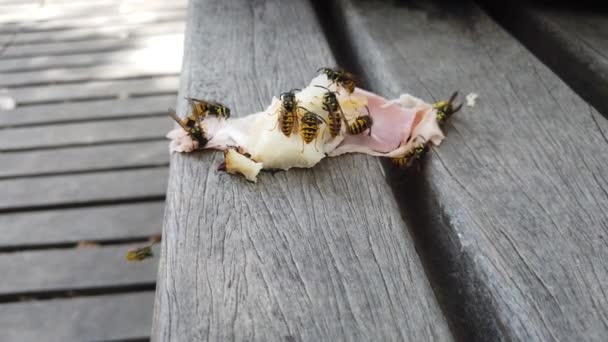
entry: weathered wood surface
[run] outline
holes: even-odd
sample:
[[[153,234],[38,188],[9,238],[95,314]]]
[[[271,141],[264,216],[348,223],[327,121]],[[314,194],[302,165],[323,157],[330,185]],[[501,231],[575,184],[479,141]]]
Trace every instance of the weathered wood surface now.
[[[171,123],[166,116],[158,117],[130,118],[131,119],[76,123],[67,123],[55,125],[49,125],[30,127],[24,127],[0,130],[0,152],[78,145],[85,145],[160,139],[171,129]]]
[[[346,19],[343,25],[370,88],[391,97],[405,91],[429,100],[444,98],[458,88],[463,95],[473,91],[481,94],[474,109],[465,107],[446,127],[447,140],[431,153],[421,173],[407,177],[391,169],[389,173],[396,194],[419,242],[419,249],[425,257],[440,298],[461,340],[514,340],[531,341],[564,340],[604,341],[608,335],[608,250],[607,245],[608,209],[608,121],[572,91],[553,73],[475,6],[442,9],[428,4],[417,7],[393,6],[383,2],[343,1],[338,9]]]
[[[9,89],[1,93],[4,96],[12,97],[18,104],[34,104],[38,103],[70,101],[88,99],[96,99],[112,97],[124,98],[131,96],[144,95],[158,93],[173,93],[178,86],[178,77],[174,76],[166,76],[162,77],[157,77],[133,80],[115,80],[91,82],[80,84],[54,85]]]
[[[436,341],[453,340],[447,324],[438,307],[407,230],[386,182],[378,159],[359,156],[348,156],[335,160],[325,160],[313,169],[261,174],[257,185],[215,170],[222,157],[218,152],[172,156],[154,319],[153,339],[158,341],[181,340],[308,340],[389,340]],[[180,97],[187,95],[221,99],[241,115],[264,108],[273,96],[285,90],[306,85],[318,67],[335,63],[308,2],[261,1],[253,3],[243,0],[215,2],[196,0],[191,3]],[[186,104],[181,100],[181,113]]]
[[[60,30],[88,27],[94,27],[100,25],[110,25],[126,23],[141,24],[147,24],[159,22],[171,15],[174,20],[176,15],[183,16],[183,8],[177,8],[175,9],[167,8],[161,11],[157,10],[129,10],[121,15],[114,13],[96,13],[87,8],[80,8],[69,11],[60,10],[64,15],[57,18],[45,18],[48,14],[52,15],[51,10],[36,12],[22,12],[18,15],[12,13],[4,17],[0,17],[0,24],[1,22],[0,32],[4,33],[23,32],[34,32]],[[182,7],[181,3],[178,7]]]
[[[113,80],[143,78],[147,78],[157,76],[167,76],[179,74],[181,68],[180,59],[175,58],[171,60],[164,59],[157,64],[149,63],[145,64],[133,62],[129,65],[112,66],[106,65],[76,68],[72,67],[46,70],[19,72],[0,74],[0,87],[21,87],[44,84],[55,84],[105,80]],[[163,47],[166,49],[182,49],[181,42],[183,38],[179,40],[170,39],[176,43]],[[167,41],[165,36],[163,40]]]
[[[0,341],[144,341],[149,339],[158,257],[139,263],[129,263],[124,256],[132,246],[141,246],[161,231],[169,163],[168,141],[163,137],[172,126],[166,115],[167,107],[175,105],[182,54],[185,1],[74,0],[56,6],[49,0],[42,6],[22,11],[0,4],[0,95],[4,104],[0,114],[0,275]],[[8,110],[6,97],[16,100],[16,108]],[[96,53],[78,53],[84,51],[100,51]]]
[[[78,121],[96,120],[103,119],[122,119],[132,117],[155,115],[166,115],[166,111],[169,106],[174,106],[176,97],[173,93],[172,95],[160,95],[147,97],[103,100],[94,100],[88,101],[84,104],[79,102],[73,103],[66,103],[34,105],[19,107],[9,111],[0,111],[0,128],[30,125],[55,123],[54,124]]]
[[[178,41],[184,38],[181,33],[161,35],[154,37],[127,37],[123,39],[107,38],[74,42],[59,42],[10,45],[5,48],[0,56],[0,60],[9,58],[48,55],[62,55],[78,53],[91,53],[116,50],[121,50],[127,48],[135,49],[136,48],[143,48],[152,44],[158,39],[162,39]]]
[[[171,21],[156,23],[152,25],[142,25],[126,23],[124,24],[90,28],[80,28],[55,31],[27,32],[21,32],[18,34],[0,34],[0,44],[9,42],[13,45],[40,43],[92,40],[103,38],[114,38],[141,37],[178,32],[184,32],[184,25],[185,11],[183,16]]]
[[[491,13],[529,49],[577,92],[580,96],[588,101],[608,118],[608,11],[573,3],[556,6],[539,5],[529,1],[511,1],[507,3],[492,2],[488,4]]]
[[[57,342],[80,341],[124,341],[149,336],[150,319],[149,315],[153,308],[153,292],[143,292],[134,294],[109,295],[31,302],[4,304],[0,313],[0,329],[3,341],[42,341]]]
[[[0,216],[0,225],[2,233],[0,237],[0,249],[15,249],[21,246],[31,247],[49,245],[60,245],[73,244],[82,241],[108,241],[140,239],[153,235],[160,234],[164,209],[164,203],[159,201],[140,203],[104,206],[85,208],[77,208],[5,214]]]
[[[158,257],[138,262],[126,262],[125,255],[130,246],[124,245],[116,246],[95,246],[52,250],[28,251],[17,253],[0,253],[0,268],[4,277],[0,285],[0,299],[12,296],[27,295],[33,293],[43,293],[65,291],[77,291],[81,290],[139,286],[143,284],[151,284],[155,282]],[[158,246],[153,246],[153,252],[158,253]],[[140,243],[133,246],[140,246],[144,244]]]
[[[114,144],[71,147],[57,149],[49,149],[4,153],[0,154],[0,179],[6,178],[39,176],[66,173],[72,173],[98,171],[106,171],[116,169],[123,169],[149,167],[168,166],[169,162],[169,155],[166,139],[157,141],[129,142]]]
[[[131,170],[41,177],[31,178],[21,178],[0,180],[0,212],[71,205],[71,206],[95,203],[114,203],[122,201],[128,201],[159,199],[164,197],[167,181],[167,169],[163,167]]]
[[[89,53],[78,53],[66,55],[37,56],[31,57],[4,59],[0,60],[0,72],[9,72],[44,71],[50,68],[61,69],[83,67],[93,67],[106,64],[120,64],[128,68],[138,64],[149,62],[150,61],[143,58],[159,52],[158,47],[145,47],[136,49],[129,49],[117,51]]]

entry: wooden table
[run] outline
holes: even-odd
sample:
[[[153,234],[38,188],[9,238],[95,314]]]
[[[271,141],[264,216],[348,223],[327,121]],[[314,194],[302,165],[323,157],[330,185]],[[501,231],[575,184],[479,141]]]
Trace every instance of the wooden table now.
[[[272,97],[287,89],[305,86],[318,67],[339,64],[357,72],[364,80],[364,86],[390,98],[407,91],[430,101],[442,99],[455,90],[480,93],[477,106],[464,108],[446,127],[447,140],[430,154],[420,172],[403,172],[376,158],[354,155],[325,160],[313,169],[261,174],[257,185],[216,171],[222,154],[208,152],[172,155],[153,328],[153,340],[283,340],[287,341],[382,340],[436,341],[441,340],[605,340],[608,335],[608,245],[608,120],[569,87],[476,5],[442,6],[429,2],[399,5],[386,2],[339,0],[331,3],[271,0],[254,2],[194,0],[190,3],[183,74],[180,84],[179,113],[186,113],[185,96],[220,99],[241,115],[264,108]]]

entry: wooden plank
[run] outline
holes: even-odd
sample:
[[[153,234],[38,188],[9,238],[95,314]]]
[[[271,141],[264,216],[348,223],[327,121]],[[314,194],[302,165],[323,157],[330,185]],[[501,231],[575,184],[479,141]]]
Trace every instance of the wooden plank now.
[[[448,137],[441,147],[433,151],[421,173],[405,175],[394,170],[388,174],[427,261],[439,296],[461,340],[572,340],[603,341],[608,334],[608,277],[606,240],[608,197],[608,180],[605,173],[608,162],[607,120],[570,90],[562,81],[474,5],[461,12],[447,12],[432,4],[410,7],[342,0],[335,13],[343,13],[343,27],[365,78],[372,89],[393,97],[403,90],[427,99],[442,99],[458,88],[463,95],[473,90],[480,94],[477,106],[459,112],[446,128]]]
[[[7,34],[0,35],[0,43],[5,43],[9,42],[13,45],[38,43],[59,42],[91,40],[103,38],[119,38],[149,36],[161,34],[184,32],[184,14],[183,18],[179,18],[172,21],[156,23],[152,25],[133,24],[129,23],[91,28],[72,29],[53,31],[29,32],[21,32],[17,35]]]
[[[171,129],[172,123],[164,116],[161,117],[150,117],[119,120],[101,121],[18,128],[0,130],[0,152],[32,149],[61,147],[75,145],[84,145],[160,139]]]
[[[99,296],[43,301],[3,304],[0,313],[0,328],[3,338],[8,341],[47,341],[51,342],[127,340],[149,336],[151,322],[150,315],[153,305],[153,294],[149,292],[142,293]]]
[[[0,212],[29,209],[40,209],[48,207],[102,203],[115,203],[121,201],[148,199],[160,199],[164,197],[167,181],[167,168],[156,168],[67,175],[62,175],[34,178],[0,180]]]
[[[66,173],[101,171],[108,170],[163,166],[169,164],[168,142],[164,140],[156,141],[133,142],[118,144],[39,150],[0,154],[0,179],[19,177],[47,175]]]
[[[101,119],[122,118],[156,115],[160,115],[166,113],[167,108],[175,105],[176,95],[158,95],[149,97],[100,100],[83,102],[36,105],[18,107],[13,110],[7,111],[0,111],[0,128],[39,124],[62,123],[74,121],[81,121]]]
[[[0,86],[7,87],[18,87],[54,84],[97,81],[108,80],[115,80],[139,78],[146,78],[158,76],[171,76],[179,74],[181,68],[181,64],[177,62],[182,54],[176,53],[166,60],[160,65],[144,64],[140,66],[131,67],[127,67],[123,65],[117,66],[98,66],[79,68],[67,68],[38,71],[20,72],[0,74]]]
[[[126,244],[116,246],[100,246],[5,253],[0,253],[0,270],[3,275],[3,280],[0,286],[0,297],[26,294],[34,296],[38,293],[73,291],[92,289],[114,288],[119,287],[123,288],[155,283],[156,278],[157,262],[158,258],[151,258],[141,262],[128,262],[125,256],[130,247]],[[156,245],[153,249],[158,252]]]
[[[159,46],[151,46],[144,48],[132,49],[116,51],[91,53],[85,53],[55,56],[39,56],[20,58],[0,59],[0,72],[19,72],[50,69],[51,68],[88,67],[94,67],[100,65],[122,64],[127,68],[140,63],[151,63],[143,58],[153,55],[159,51]]]
[[[174,33],[170,34],[163,34],[150,37],[146,36],[140,37],[108,38],[71,42],[58,42],[12,45],[5,47],[0,59],[20,57],[32,57],[54,55],[61,55],[79,53],[92,53],[102,51],[106,51],[139,48],[146,48],[161,41],[178,42],[183,40],[183,34],[179,33]]]
[[[8,7],[0,5],[0,23],[2,27],[0,30],[4,32],[15,29],[22,32],[31,32],[62,29],[80,27],[91,27],[97,24],[103,25],[104,24],[122,22],[135,22],[150,23],[151,19],[165,14],[164,12],[183,12],[184,4],[164,1],[150,6],[146,6],[138,8],[125,3],[124,5],[98,6],[84,6],[68,8],[54,8],[46,6],[41,8],[21,9],[12,6]],[[82,18],[87,15],[92,19],[88,23]]]
[[[241,178],[217,172],[216,168],[223,156],[217,153],[172,156],[153,332],[154,340],[382,340],[443,341],[453,339],[436,302],[408,232],[384,178],[378,159],[355,156],[326,160],[315,168],[262,175],[257,184],[249,184]],[[308,1],[287,2],[274,0],[251,3],[245,0],[215,1],[196,0],[191,2],[181,93],[223,99],[242,114],[265,107],[273,96],[283,90],[307,84],[318,67],[335,63]],[[186,102],[180,101],[181,109],[185,109]]]
[[[178,86],[178,77],[174,76],[163,76],[150,78],[131,80],[109,81],[99,81],[80,84],[74,84],[47,86],[41,86],[11,89],[6,90],[0,94],[13,98],[18,105],[25,104],[34,104],[38,103],[101,98],[106,97],[114,97],[125,98],[132,96],[160,93],[174,92]]]
[[[557,6],[550,7],[525,1],[517,1],[508,5],[493,3],[489,6],[492,13],[529,49],[577,92],[582,97],[608,117],[608,55],[608,22],[604,12],[588,8],[561,8]]]
[[[160,234],[164,209],[164,201],[81,208],[6,214],[0,215],[0,249],[15,249],[21,246],[29,247],[75,243],[82,241],[112,241],[139,238]]]

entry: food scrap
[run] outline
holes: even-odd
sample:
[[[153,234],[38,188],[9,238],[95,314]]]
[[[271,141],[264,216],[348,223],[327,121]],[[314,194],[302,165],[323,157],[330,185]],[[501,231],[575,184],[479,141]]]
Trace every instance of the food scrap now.
[[[476,101],[479,95],[473,92],[471,93],[469,93],[466,97],[466,105],[469,107],[473,107],[476,105]]]
[[[170,151],[189,152],[201,149],[224,150],[225,162],[218,168],[232,174],[239,173],[252,182],[257,182],[257,175],[262,169],[287,170],[294,167],[305,168],[312,167],[325,157],[332,157],[347,153],[360,153],[391,158],[394,164],[403,168],[408,167],[424,156],[430,144],[439,145],[444,137],[439,125],[463,107],[453,103],[457,96],[457,91],[447,100],[431,104],[408,94],[401,95],[398,99],[390,100],[357,87],[355,77],[348,72],[321,67],[318,75],[303,89],[291,89],[274,98],[265,110],[236,119],[230,119],[230,109],[220,103],[188,98],[190,112],[183,120],[171,109],[169,115],[181,126],[166,135],[171,140]]]

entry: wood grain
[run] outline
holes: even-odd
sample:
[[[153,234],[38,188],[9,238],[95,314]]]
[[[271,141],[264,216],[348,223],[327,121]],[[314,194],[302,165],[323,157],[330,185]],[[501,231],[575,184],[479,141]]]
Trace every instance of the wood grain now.
[[[175,95],[159,95],[147,97],[104,100],[92,100],[85,103],[78,102],[72,103],[64,103],[37,105],[18,107],[13,110],[0,112],[0,128],[30,125],[73,122],[99,119],[126,118],[139,116],[158,115],[166,114],[167,108],[175,105]]]
[[[562,6],[545,6],[527,1],[517,1],[507,4],[494,2],[488,5],[493,15],[529,49],[577,92],[581,97],[589,102],[608,118],[608,52],[608,22],[605,11],[594,9],[590,5],[588,9],[576,3],[569,3]]]
[[[149,336],[151,321],[150,313],[153,305],[153,292],[148,292],[133,294],[111,295],[44,301],[3,304],[0,313],[0,330],[5,341],[44,341],[55,342],[78,341],[111,341],[135,339]]]
[[[0,154],[0,179],[19,177],[26,177],[67,173],[77,173],[106,170],[136,168],[169,165],[168,140],[131,142],[113,144],[71,147],[56,149],[49,149],[4,153]]]
[[[608,250],[606,246],[608,227],[608,180],[606,170],[608,163],[608,121],[567,87],[560,79],[475,6],[442,9],[431,4],[408,8],[368,2],[343,0],[339,9],[344,14],[346,31],[370,88],[391,97],[406,91],[430,101],[445,98],[457,88],[463,95],[473,91],[480,94],[477,105],[459,112],[446,127],[447,138],[440,148],[434,149],[421,173],[407,176],[393,170],[388,175],[418,241],[443,304],[460,338],[464,340],[572,340],[603,341],[608,334]]]
[[[144,237],[159,234],[161,230],[164,207],[164,202],[152,202],[80,208],[71,208],[59,210],[48,210],[33,212],[5,214],[0,216],[0,248],[16,248],[20,246],[37,246],[76,243],[80,241],[94,241],[123,240]]]
[[[16,72],[39,71],[43,71],[50,68],[62,69],[84,67],[93,67],[101,65],[114,65],[119,64],[127,68],[137,64],[142,61],[144,56],[154,53],[155,49],[150,47],[146,47],[135,49],[128,49],[116,51],[89,53],[75,53],[67,55],[52,56],[36,56],[20,58],[0,59],[0,72],[8,72],[12,73]]]
[[[3,280],[0,286],[0,297],[17,294],[31,294],[60,291],[109,288],[135,286],[145,284],[153,284],[156,278],[156,272],[158,258],[152,258],[139,262],[128,262],[125,257],[129,249],[144,244],[127,245],[70,248],[62,249],[5,253],[0,253],[0,271],[3,275]],[[155,245],[153,249],[156,255],[159,249]]]
[[[102,81],[62,85],[29,87],[10,89],[3,92],[2,95],[11,97],[19,104],[34,104],[48,102],[52,102],[69,101],[113,97],[124,98],[135,95],[143,95],[152,93],[163,93],[174,92],[178,85],[178,77],[174,76],[166,76],[162,77],[157,77],[132,80]]]
[[[378,159],[354,156],[325,160],[313,169],[261,174],[257,184],[250,184],[240,178],[215,171],[222,155],[213,152],[172,156],[154,319],[153,341],[182,340],[301,340],[308,341],[361,340],[452,340],[451,333],[438,307],[408,232],[384,178]],[[195,0],[190,4],[184,68],[179,99],[186,95],[221,99],[241,116],[265,107],[273,96],[285,90],[306,85],[318,67],[335,63],[308,2],[258,1],[235,0],[222,2]],[[179,107],[183,114],[185,104],[182,100]]]
[[[171,20],[151,24],[153,25],[127,23],[115,25],[108,25],[100,27],[65,30],[34,32],[21,32],[17,35],[9,34],[0,34],[0,43],[10,42],[14,45],[40,43],[92,40],[103,38],[143,37],[184,31],[185,11],[184,15]]]
[[[86,145],[147,140],[160,139],[171,129],[171,122],[166,116],[156,117],[134,118],[130,119],[77,123],[8,129],[0,130],[0,152],[55,147],[62,147],[74,145]]]
[[[145,199],[160,199],[164,197],[167,181],[167,171],[165,167],[156,168],[67,175],[48,176],[44,177],[0,180],[0,211],[7,211],[71,205],[71,206],[95,203],[109,203],[129,200],[129,201]]]
[[[17,57],[21,58],[26,57],[56,55],[62,55],[78,53],[91,53],[116,50],[141,48],[154,44],[157,39],[162,39],[175,41],[179,41],[183,39],[182,34],[178,33],[173,34],[159,35],[155,37],[129,37],[117,39],[113,37],[73,42],[58,42],[11,45],[4,49],[0,59],[13,58]]]

